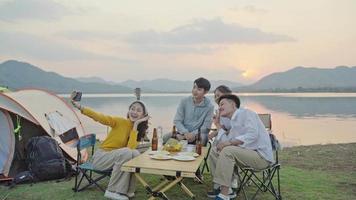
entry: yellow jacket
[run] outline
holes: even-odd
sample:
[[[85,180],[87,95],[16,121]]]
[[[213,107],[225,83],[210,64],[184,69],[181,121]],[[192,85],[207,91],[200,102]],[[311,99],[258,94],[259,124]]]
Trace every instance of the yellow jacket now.
[[[115,117],[102,114],[94,111],[88,108],[82,108],[81,112],[85,115],[100,123],[111,127],[111,130],[105,140],[101,144],[100,148],[106,151],[109,151],[125,147],[132,149],[136,148],[138,144],[137,139],[137,130],[133,130],[133,123],[128,119],[120,117]]]

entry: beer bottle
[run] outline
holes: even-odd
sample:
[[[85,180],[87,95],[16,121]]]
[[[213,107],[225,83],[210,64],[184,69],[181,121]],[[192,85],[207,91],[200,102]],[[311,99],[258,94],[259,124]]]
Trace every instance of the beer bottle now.
[[[172,129],[172,138],[177,139],[177,135],[176,126],[174,125]]]
[[[158,140],[157,131],[155,127],[153,130],[153,135],[151,143],[152,141],[151,149],[152,147],[152,151],[157,151],[158,149]]]
[[[199,128],[196,140],[196,153],[200,155],[201,155],[202,151],[201,135],[201,131],[200,128]]]

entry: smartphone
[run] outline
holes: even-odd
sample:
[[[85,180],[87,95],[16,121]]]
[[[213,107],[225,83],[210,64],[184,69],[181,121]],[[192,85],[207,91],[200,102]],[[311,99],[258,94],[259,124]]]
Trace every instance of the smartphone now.
[[[73,91],[72,96],[72,100],[77,102],[81,101],[82,93],[82,92],[77,91]]]

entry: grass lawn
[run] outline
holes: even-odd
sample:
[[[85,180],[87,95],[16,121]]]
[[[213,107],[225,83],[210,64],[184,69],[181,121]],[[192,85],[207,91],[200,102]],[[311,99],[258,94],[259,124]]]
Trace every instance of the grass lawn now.
[[[287,148],[283,149],[280,153],[280,162],[282,163],[281,176],[281,190],[283,199],[318,199],[322,200],[327,199],[356,199],[356,142],[349,144],[341,144],[323,145],[303,146]],[[32,199],[49,199],[53,200],[60,199],[105,199],[102,192],[94,188],[91,188],[79,193],[74,193],[71,189],[74,184],[74,177],[72,180],[59,182],[51,181],[38,183],[31,185],[27,184],[23,185],[19,185],[12,189],[0,185],[0,200],[9,199],[19,199],[23,200]],[[187,179],[183,182],[196,194],[196,199],[207,199],[206,194],[207,190],[211,187],[211,176],[208,174],[204,174],[204,184],[198,184],[191,179]],[[166,193],[170,199],[179,200],[189,199],[178,185]],[[137,181],[137,188],[135,200],[147,199],[148,197],[142,185]],[[145,175],[145,179],[150,183],[160,183],[160,177],[156,176]],[[273,199],[271,195],[267,193],[258,194],[258,199]],[[247,192],[252,193],[254,188],[251,186]],[[235,199],[244,199],[241,195]]]

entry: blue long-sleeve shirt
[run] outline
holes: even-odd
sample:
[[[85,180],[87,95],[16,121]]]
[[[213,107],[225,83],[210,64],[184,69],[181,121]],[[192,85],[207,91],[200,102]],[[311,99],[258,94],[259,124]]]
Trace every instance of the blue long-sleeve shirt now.
[[[200,127],[201,131],[201,135],[204,144],[206,142],[208,133],[212,123],[214,106],[208,98],[204,97],[204,100],[200,104],[196,105],[194,104],[193,97],[189,96],[181,100],[174,118],[174,123],[179,133],[183,134],[190,133],[197,134]]]

